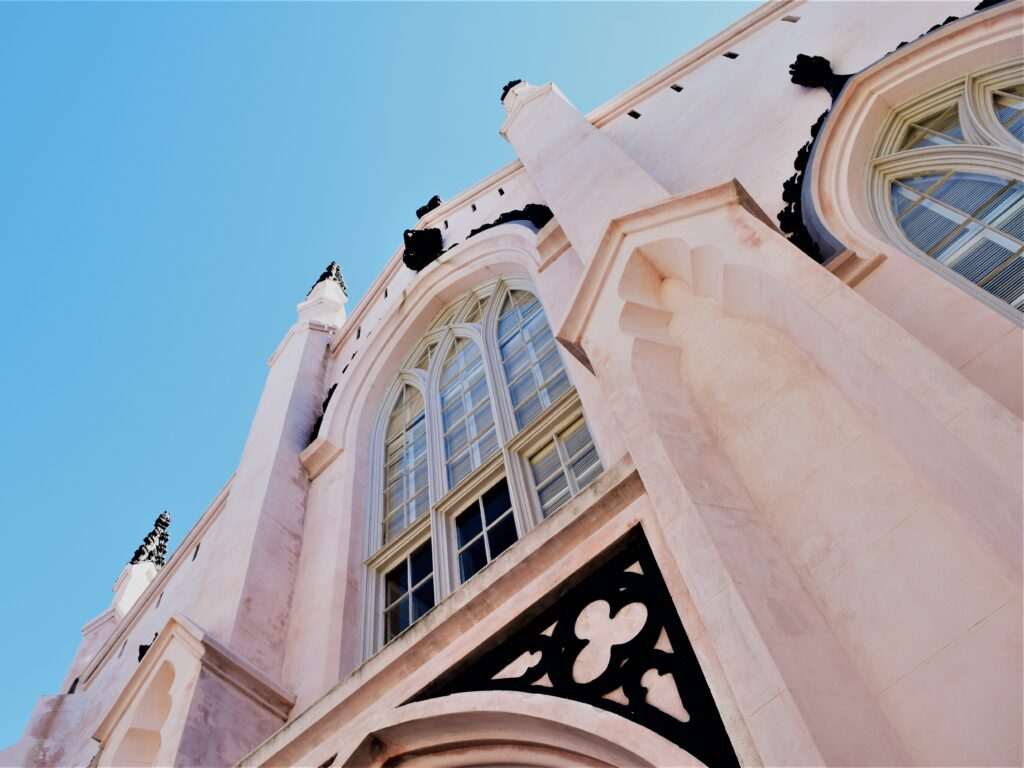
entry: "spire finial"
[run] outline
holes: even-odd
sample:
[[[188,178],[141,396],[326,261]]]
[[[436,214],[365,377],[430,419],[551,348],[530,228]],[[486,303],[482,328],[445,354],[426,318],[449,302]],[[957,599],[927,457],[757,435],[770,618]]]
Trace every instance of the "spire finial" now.
[[[143,542],[137,549],[131,559],[129,564],[136,564],[144,562],[151,562],[160,568],[164,565],[167,552],[167,545],[169,536],[167,532],[171,519],[165,510],[155,520],[153,529],[147,534]]]
[[[337,283],[347,297],[347,287],[340,268],[336,261],[332,261],[326,268],[316,281],[307,294],[307,297],[318,284],[327,279],[332,280]]]

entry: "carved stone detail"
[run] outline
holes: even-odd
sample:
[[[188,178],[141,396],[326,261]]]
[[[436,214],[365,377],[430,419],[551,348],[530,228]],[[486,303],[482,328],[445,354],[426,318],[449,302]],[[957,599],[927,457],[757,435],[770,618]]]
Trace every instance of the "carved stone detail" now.
[[[649,546],[638,528],[584,572],[575,575],[572,585],[538,614],[518,627],[413,698],[421,700],[467,691],[510,690],[550,695],[583,702],[615,713],[641,725],[676,743],[708,766],[735,766],[739,764],[714,700]]]
[[[153,529],[146,536],[143,542],[137,549],[130,560],[130,564],[136,564],[144,562],[151,562],[160,567],[164,566],[167,553],[167,545],[169,538],[168,530],[171,519],[165,510],[155,520]]]

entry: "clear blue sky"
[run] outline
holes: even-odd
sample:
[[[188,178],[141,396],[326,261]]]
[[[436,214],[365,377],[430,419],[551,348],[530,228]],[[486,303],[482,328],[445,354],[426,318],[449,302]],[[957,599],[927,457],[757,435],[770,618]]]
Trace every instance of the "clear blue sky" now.
[[[234,469],[265,377],[266,360],[294,319],[294,308],[328,261],[340,261],[352,295],[351,308],[394,252],[417,207],[434,194],[449,198],[515,157],[496,132],[503,120],[499,89],[510,78],[555,82],[586,113],[752,10],[753,3],[579,3],[197,4],[1,4],[0,21],[0,325],[6,334],[0,388],[0,585],[0,749],[17,740],[38,695],[57,693],[85,623],[108,607],[114,580],[161,510],[172,514],[171,545],[176,546]]]

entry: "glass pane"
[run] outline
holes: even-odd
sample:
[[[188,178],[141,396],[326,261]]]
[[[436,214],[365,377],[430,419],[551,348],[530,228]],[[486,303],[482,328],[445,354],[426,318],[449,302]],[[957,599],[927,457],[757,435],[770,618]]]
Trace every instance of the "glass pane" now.
[[[405,515],[402,511],[386,520],[384,527],[384,540],[386,542],[391,540],[406,527]]]
[[[979,174],[955,173],[928,195],[967,214],[973,214],[989,201],[1009,184],[1008,180],[997,177]]]
[[[399,604],[385,611],[385,642],[388,642],[400,633],[410,625],[409,618],[409,606],[407,600],[402,600]]]
[[[549,403],[553,403],[559,396],[569,388],[569,382],[567,376],[563,370],[547,387],[546,392],[548,396]]]
[[[543,410],[543,406],[539,394],[535,394],[532,398],[522,405],[516,411],[516,419],[517,425],[520,429],[528,425],[535,418],[541,414]]]
[[[511,504],[507,482],[502,480],[483,495],[482,500],[485,518],[488,524],[492,523],[511,508]]]
[[[408,574],[406,565],[404,562],[385,575],[385,602],[390,605],[392,603],[408,591]]]
[[[556,509],[569,498],[569,489],[567,479],[560,471],[555,478],[538,491],[542,509],[546,516]]]
[[[515,525],[514,518],[510,513],[487,532],[490,547],[490,551],[492,560],[497,557],[511,546],[518,539]]]
[[[428,541],[419,547],[410,557],[411,581],[413,586],[432,573],[432,556],[431,543]]]
[[[477,443],[477,447],[480,463],[494,453],[499,448],[497,437],[493,427],[479,438]]]
[[[417,621],[434,606],[435,599],[434,594],[433,579],[431,578],[413,592],[411,601],[412,605],[412,622]]]
[[[952,104],[929,117],[917,121],[908,128],[907,135],[900,149],[902,150],[921,147],[962,143],[963,139],[962,129],[960,124],[957,104]]]
[[[472,469],[472,459],[469,451],[467,451],[448,465],[448,471],[449,487],[453,487],[465,477],[467,476]]]
[[[538,486],[548,479],[556,472],[560,470],[560,463],[558,455],[554,447],[553,443],[542,451],[534,456],[530,461],[533,475],[535,482]]]
[[[899,184],[894,183],[891,187],[891,201],[894,212],[897,218],[903,214],[908,208],[920,198],[921,196]]]
[[[461,548],[479,534],[483,528],[481,516],[478,502],[474,502],[471,506],[461,513],[455,519],[455,524],[457,536],[457,547]]]
[[[458,455],[465,448],[468,443],[468,436],[465,422],[462,422],[445,437],[445,445],[446,455],[451,456]]]
[[[485,546],[483,538],[480,538],[465,550],[459,554],[459,563],[461,580],[464,582],[487,564],[487,559]]]
[[[1017,309],[1024,309],[1024,256],[1017,254],[1011,262],[997,273],[982,287],[991,294],[1005,301]]]
[[[581,420],[572,426],[562,434],[562,438],[568,455],[572,457],[591,444],[591,438],[584,422]]]
[[[901,228],[911,242],[922,251],[929,252],[958,226],[965,219],[953,212],[926,200],[904,216],[899,223]]]
[[[598,476],[601,471],[601,467],[596,450],[592,448],[572,463],[571,468],[578,487],[581,490]]]
[[[1019,93],[1015,93],[1013,87],[1004,92],[994,94],[994,106],[998,117],[1003,126],[1008,125],[1021,115],[1024,108],[1024,100],[1021,99]],[[1018,90],[1022,86],[1017,86]]]
[[[974,238],[971,244],[954,263],[950,265],[954,271],[971,281],[977,283],[1010,258],[1013,254],[1015,249],[1008,249],[993,241],[983,233],[978,237]]]

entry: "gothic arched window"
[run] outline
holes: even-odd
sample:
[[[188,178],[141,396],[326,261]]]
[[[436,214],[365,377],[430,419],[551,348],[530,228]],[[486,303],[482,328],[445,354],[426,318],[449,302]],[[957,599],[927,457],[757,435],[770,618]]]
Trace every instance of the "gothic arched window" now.
[[[366,652],[367,656],[405,630],[460,584],[466,581],[595,479],[603,468],[557,345],[538,298],[523,280],[511,278],[483,284],[442,310],[407,358],[384,404],[374,437],[368,575]]]
[[[893,241],[911,255],[928,257],[926,262],[939,267],[949,278],[974,291],[974,286],[1019,311],[1024,309],[1024,153],[1024,64],[1016,60],[952,81],[895,109],[886,124],[874,154],[871,199],[877,222]]]

